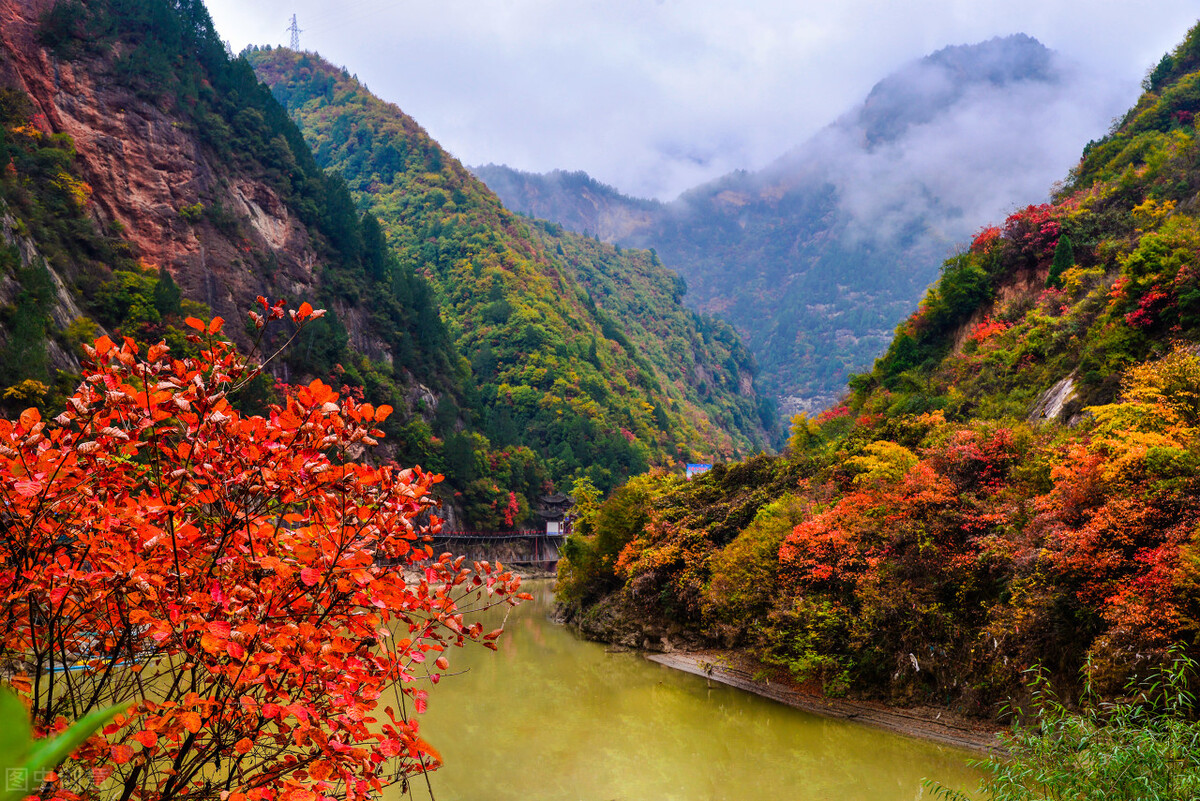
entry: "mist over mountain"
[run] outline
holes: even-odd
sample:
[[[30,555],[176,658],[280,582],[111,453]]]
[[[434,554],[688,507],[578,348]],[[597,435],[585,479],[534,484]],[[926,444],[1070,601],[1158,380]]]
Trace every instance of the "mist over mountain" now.
[[[735,172],[691,190],[669,204],[627,200],[578,174],[558,173],[540,177],[492,167],[477,170],[510,208],[629,246],[654,248],[664,263],[688,281],[687,303],[730,320],[742,333],[760,363],[766,388],[783,397],[785,410],[823,407],[839,395],[849,374],[867,369],[888,343],[893,329],[937,276],[939,263],[986,221],[1010,212],[1017,202],[1046,198],[1054,181],[1064,178],[1085,141],[1102,135],[1126,100],[1110,85],[1071,64],[1029,36],[1018,34],[977,44],[947,47],[908,65],[879,82],[861,104],[762,170]]]
[[[598,181],[582,171],[569,172],[558,170],[543,174],[520,171],[503,165],[489,164],[471,168],[472,172],[503,200],[509,208],[525,215],[557,222],[574,231],[594,235],[607,242],[615,242],[653,223],[655,216],[663,211],[664,204],[655,200],[638,198],[623,194],[618,189]]]
[[[1059,76],[1053,54],[1033,38],[1022,33],[1002,39],[997,38],[976,46],[946,47],[921,60],[912,62],[875,85],[862,105],[846,116],[864,133],[869,148],[899,139],[914,126],[932,122],[940,112],[960,101],[970,89],[984,85],[999,86],[1018,81],[1056,82]]]

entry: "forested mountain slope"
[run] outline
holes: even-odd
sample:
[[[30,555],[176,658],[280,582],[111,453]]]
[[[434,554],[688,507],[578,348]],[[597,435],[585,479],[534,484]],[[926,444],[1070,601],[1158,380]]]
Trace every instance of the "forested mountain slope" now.
[[[582,171],[568,172],[559,170],[542,174],[519,171],[503,165],[489,164],[470,168],[473,173],[501,198],[507,208],[527,216],[556,222],[575,232],[593,235],[605,242],[620,242],[629,236],[652,225],[664,210],[664,204],[658,201],[630,197],[607,185],[600,183]]]
[[[753,388],[754,362],[727,325],[689,313],[680,303],[681,287],[650,254],[602,246],[556,228],[535,227],[504,209],[497,198],[395,106],[378,99],[349,74],[312,54],[265,48],[246,54],[259,74],[300,125],[319,162],[343,175],[358,201],[380,220],[389,242],[401,259],[435,285],[456,342],[472,363],[485,416],[482,430],[498,444],[527,443],[550,460],[558,477],[582,471],[603,488],[654,465],[752,451],[767,443],[764,425],[773,415],[759,404]]]
[[[359,213],[341,180],[320,170],[293,123],[245,62],[230,59],[202,3],[159,0],[4,1],[0,3],[0,82],[3,86],[2,191],[5,208],[4,348],[0,357],[5,406],[12,410],[31,402],[53,408],[79,377],[78,346],[102,331],[148,343],[164,338],[177,350],[187,351],[182,322],[185,315],[220,315],[231,322],[225,329],[243,347],[250,347],[254,330],[245,323],[258,295],[329,308],[327,313],[270,369],[277,380],[323,378],[402,410],[389,425],[387,453],[437,469],[429,423],[435,409],[421,409],[421,398],[463,399],[469,395],[469,375],[449,340],[425,282],[396,263],[378,234],[378,225]],[[270,380],[261,380],[243,401],[257,407],[275,395]]]
[[[723,466],[689,483],[667,475],[638,478],[585,518],[560,571],[560,593],[575,602],[583,626],[599,636],[618,636],[622,625],[682,626],[718,642],[747,648],[766,663],[835,692],[952,705],[968,713],[995,716],[1022,693],[1023,671],[1037,664],[1069,699],[1084,668],[1099,693],[1119,693],[1128,677],[1151,673],[1178,646],[1195,654],[1200,630],[1200,145],[1194,123],[1200,108],[1200,26],[1152,71],[1141,99],[1109,136],[1090,145],[1052,203],[1029,206],[977,234],[967,250],[945,262],[938,279],[870,372],[853,377],[843,402],[816,418],[796,417],[788,455]]]
[[[271,369],[275,379],[295,382],[317,377],[399,411],[388,420],[384,454],[447,475],[439,488],[456,523],[486,528],[521,525],[537,495],[555,485],[566,486],[586,468],[602,488],[647,468],[702,454],[744,452],[762,441],[748,358],[724,328],[692,318],[694,369],[714,374],[727,364],[737,371],[712,383],[708,397],[683,393],[609,321],[615,340],[601,331],[604,316],[571,279],[571,269],[544,256],[523,224],[517,226],[523,280],[539,287],[538,298],[566,297],[580,313],[565,329],[543,324],[560,312],[531,306],[505,311],[505,279],[480,288],[461,283],[453,293],[425,278],[425,257],[473,273],[485,265],[441,254],[436,236],[413,248],[392,248],[375,216],[363,213],[341,176],[321,169],[300,132],[245,60],[229,56],[200,0],[0,1],[0,187],[3,278],[0,282],[0,401],[10,412],[31,404],[53,407],[73,388],[80,369],[79,345],[102,331],[187,350],[182,321],[187,316],[221,315],[239,346],[250,347],[254,330],[243,322],[260,295],[329,309]],[[445,304],[474,309],[482,320],[514,319],[499,342],[516,343],[504,380],[494,381],[486,351]],[[476,243],[504,240],[512,221],[493,216],[471,230]],[[592,360],[580,376],[548,369],[545,358],[564,358],[577,351]],[[259,409],[278,391],[264,378],[242,400]],[[429,198],[397,194],[393,203],[421,205]],[[506,401],[531,413],[504,418]],[[577,457],[566,452],[570,435],[581,440]],[[457,346],[470,340],[475,366]],[[568,407],[574,414],[560,424],[559,410]]]
[[[478,171],[513,209],[594,233],[625,246],[650,247],[688,282],[690,304],[733,322],[762,366],[764,389],[786,399],[785,408],[822,409],[834,402],[848,375],[866,368],[888,345],[891,331],[937,276],[936,265],[980,225],[1020,203],[1045,196],[1046,187],[1068,167],[1083,142],[1102,132],[1119,106],[1108,92],[1030,37],[1018,35],[971,45],[945,48],[906,66],[879,82],[862,104],[772,164],[758,171],[732,173],[663,204],[627,199],[575,173],[529,175],[491,165]]]

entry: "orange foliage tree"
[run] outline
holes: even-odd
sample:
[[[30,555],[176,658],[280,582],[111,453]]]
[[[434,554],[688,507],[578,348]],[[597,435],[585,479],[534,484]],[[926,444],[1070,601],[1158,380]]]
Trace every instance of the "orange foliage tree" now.
[[[242,415],[229,399],[260,370],[220,337],[221,319],[208,324],[189,318],[200,357],[174,360],[160,343],[142,355],[134,342],[99,339],[89,353],[93,363],[62,415],[45,421],[31,408],[14,421],[0,421],[0,604],[3,670],[30,701],[36,729],[46,735],[98,707],[124,703],[127,709],[72,757],[42,792],[64,798],[149,799],[187,798],[270,799],[364,798],[439,762],[411,713],[425,711],[427,682],[436,683],[448,665],[444,649],[474,639],[494,648],[495,633],[462,617],[485,606],[518,601],[518,578],[486,563],[469,570],[446,554],[435,560],[421,537],[438,529],[429,492],[439,475],[354,461],[380,435],[376,427],[392,410],[342,397],[319,381],[291,390],[265,417]],[[257,326],[285,316],[283,306],[260,299],[265,314],[250,315]],[[290,316],[298,328],[321,314],[305,304]]]

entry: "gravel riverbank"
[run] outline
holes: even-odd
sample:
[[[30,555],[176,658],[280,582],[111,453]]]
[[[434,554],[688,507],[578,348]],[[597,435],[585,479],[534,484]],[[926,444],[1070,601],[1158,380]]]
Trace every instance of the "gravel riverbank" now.
[[[872,702],[829,698],[804,690],[791,682],[756,678],[757,669],[751,660],[735,652],[710,651],[688,652],[677,651],[666,653],[646,653],[645,658],[660,664],[707,678],[818,715],[849,720],[919,738],[974,751],[986,752],[998,750],[997,735],[1005,729],[996,725],[958,716],[946,710],[929,707],[899,709]]]

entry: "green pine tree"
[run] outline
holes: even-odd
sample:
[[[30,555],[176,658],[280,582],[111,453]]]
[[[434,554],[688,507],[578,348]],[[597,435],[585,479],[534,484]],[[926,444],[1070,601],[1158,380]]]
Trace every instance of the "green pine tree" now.
[[[1062,288],[1062,275],[1074,266],[1075,258],[1072,244],[1067,234],[1062,234],[1059,239],[1054,253],[1052,265],[1047,278],[1046,286],[1050,288]]]

